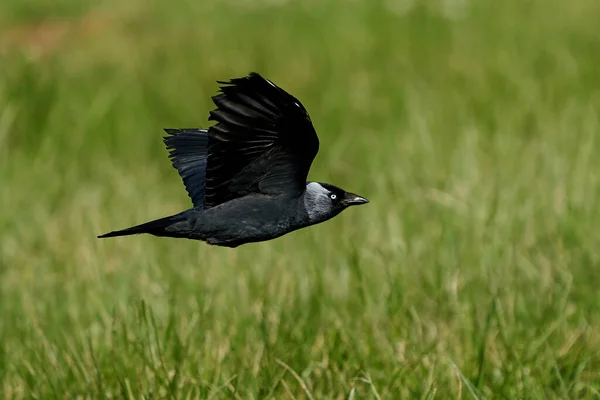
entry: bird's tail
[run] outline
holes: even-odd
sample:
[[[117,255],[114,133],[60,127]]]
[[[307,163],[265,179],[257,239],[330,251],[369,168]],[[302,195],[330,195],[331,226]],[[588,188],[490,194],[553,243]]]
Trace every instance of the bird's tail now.
[[[186,218],[183,214],[184,213],[158,219],[135,226],[121,230],[114,231],[98,236],[98,238],[105,238],[138,234],[144,234],[142,233],[151,234],[157,236],[180,237],[185,237],[184,232],[177,232],[177,230],[167,230],[167,228],[178,222],[183,222]]]

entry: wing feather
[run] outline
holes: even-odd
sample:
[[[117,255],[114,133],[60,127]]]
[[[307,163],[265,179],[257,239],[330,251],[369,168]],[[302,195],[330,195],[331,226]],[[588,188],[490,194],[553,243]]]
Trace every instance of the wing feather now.
[[[182,179],[194,206],[200,208],[204,208],[205,188],[205,175],[207,162],[209,137],[207,130],[197,129],[165,129],[168,136],[164,137],[164,142],[167,148],[172,164],[177,170]]]
[[[204,201],[207,208],[252,193],[300,195],[303,191],[310,166],[318,151],[319,141],[307,111],[297,99],[258,74],[253,74],[221,83],[220,93],[212,98],[217,108],[210,113],[210,119],[218,123],[207,130],[209,135]]]

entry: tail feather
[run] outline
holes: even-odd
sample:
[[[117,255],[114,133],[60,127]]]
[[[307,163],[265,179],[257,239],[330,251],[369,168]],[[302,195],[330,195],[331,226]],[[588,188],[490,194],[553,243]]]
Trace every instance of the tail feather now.
[[[166,229],[175,223],[185,220],[185,218],[180,214],[171,216],[158,219],[135,226],[121,230],[114,231],[98,236],[98,238],[105,238],[141,234],[151,234],[155,236],[184,237],[183,232],[179,233],[175,230],[168,230]]]

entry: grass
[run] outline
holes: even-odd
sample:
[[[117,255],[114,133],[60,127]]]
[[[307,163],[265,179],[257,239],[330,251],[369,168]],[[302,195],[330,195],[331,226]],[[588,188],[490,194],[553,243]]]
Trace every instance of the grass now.
[[[592,399],[600,397],[600,266],[599,157],[600,58],[597,28],[600,6],[595,0],[384,2],[335,1],[117,2],[58,1],[54,7],[40,0],[7,0],[0,5],[0,385],[1,398],[137,398],[338,399],[453,398]],[[309,111],[322,141],[310,178],[330,182],[370,198],[370,205],[348,210],[332,221],[264,243],[227,250],[195,242],[141,236],[99,241],[95,235],[183,210],[190,203],[161,143],[162,127],[205,126],[217,81],[245,74],[257,70],[300,98]]]

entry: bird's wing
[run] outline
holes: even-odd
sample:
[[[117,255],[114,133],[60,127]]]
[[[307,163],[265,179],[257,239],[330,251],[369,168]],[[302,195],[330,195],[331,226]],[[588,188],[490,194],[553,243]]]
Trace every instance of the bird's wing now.
[[[204,208],[205,174],[208,150],[208,135],[206,130],[198,129],[193,129],[164,129],[169,136],[164,137],[164,142],[169,152],[169,156],[173,165],[178,171],[195,208]]]
[[[221,83],[220,93],[213,97],[216,109],[210,113],[210,119],[218,123],[208,129],[209,146],[205,186],[205,206],[210,207],[251,193],[300,195],[304,190],[308,173],[312,162],[318,151],[319,141],[307,111],[297,99],[258,74],[252,73],[248,76]]]

